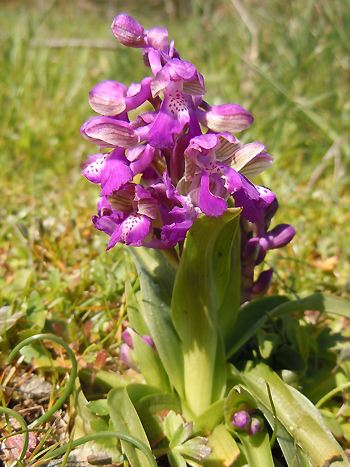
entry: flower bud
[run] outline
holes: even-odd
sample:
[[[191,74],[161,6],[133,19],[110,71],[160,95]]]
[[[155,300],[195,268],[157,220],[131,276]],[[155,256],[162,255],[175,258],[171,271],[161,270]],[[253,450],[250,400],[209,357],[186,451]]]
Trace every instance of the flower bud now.
[[[122,334],[122,339],[125,344],[132,349],[133,349],[134,345],[133,344],[133,334],[135,334],[135,330],[134,332],[131,328],[127,328]]]
[[[264,423],[261,417],[252,417],[248,432],[249,432],[249,434],[253,436],[262,431],[264,424]]]
[[[271,268],[260,273],[260,274],[257,279],[254,283],[252,289],[253,296],[254,295],[260,295],[264,294],[267,290],[270,284],[272,277],[273,273],[273,269]]]
[[[133,356],[133,352],[131,348],[125,343],[123,343],[120,348],[119,357],[121,361],[126,368],[135,368],[135,362]]]
[[[135,19],[130,16],[126,14],[120,14],[115,17],[111,26],[113,34],[119,42],[123,45],[130,47],[141,47],[145,46],[144,32],[144,28]]]
[[[251,420],[249,413],[245,410],[241,410],[239,411],[234,413],[231,417],[231,423],[233,427],[242,430],[246,429],[249,424]]]
[[[286,224],[279,224],[265,235],[267,240],[269,249],[276,249],[284,246],[288,244],[294,237],[296,232],[293,226]]]

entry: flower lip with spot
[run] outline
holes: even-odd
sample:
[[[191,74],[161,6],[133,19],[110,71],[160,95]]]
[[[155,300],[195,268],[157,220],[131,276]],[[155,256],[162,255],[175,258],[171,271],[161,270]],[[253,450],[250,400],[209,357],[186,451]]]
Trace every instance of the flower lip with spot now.
[[[90,156],[83,170],[83,174],[87,179],[93,183],[100,184],[102,189],[100,194],[103,196],[108,196],[125,184],[131,181],[134,175],[133,171],[129,166],[124,154],[124,150],[120,148],[117,148],[109,154],[97,154]]]
[[[185,128],[190,121],[191,104],[182,93],[179,85],[173,83],[167,86],[161,106],[147,136],[148,143],[153,147],[162,149],[167,148],[171,148],[174,144],[176,135],[179,135]]]
[[[188,182],[187,187],[187,192],[198,205],[202,212],[210,216],[220,216],[227,208],[227,200],[231,194],[242,188],[242,179],[240,174],[227,165],[235,149],[237,140],[231,134],[213,134],[209,133],[192,138],[185,152],[185,171],[184,180]],[[179,185],[186,186],[181,180]]]

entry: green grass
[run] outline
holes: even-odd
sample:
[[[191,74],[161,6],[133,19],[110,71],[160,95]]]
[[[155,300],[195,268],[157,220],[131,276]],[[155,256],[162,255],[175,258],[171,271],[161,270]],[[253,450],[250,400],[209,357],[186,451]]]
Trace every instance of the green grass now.
[[[104,79],[115,79],[129,83],[141,79],[145,71],[138,51],[119,47],[102,49],[91,46],[91,42],[115,43],[109,27],[114,15],[121,10],[134,14],[147,28],[158,23],[167,26],[182,56],[195,64],[206,78],[207,100],[214,103],[239,102],[255,115],[255,124],[241,137],[245,140],[262,140],[276,160],[272,168],[261,177],[260,183],[270,186],[279,196],[280,209],[276,222],[293,222],[298,233],[292,245],[275,254],[271,253],[267,261],[277,269],[272,290],[307,292],[319,290],[345,296],[350,295],[349,190],[350,146],[349,131],[350,114],[349,95],[350,2],[346,0],[280,2],[276,0],[239,2],[243,9],[235,8],[236,1],[205,2],[193,0],[187,10],[183,1],[176,16],[171,10],[172,2],[111,2],[52,2],[13,2],[0,4],[0,102],[1,106],[0,149],[2,199],[0,205],[0,306],[10,305],[13,310],[24,313],[14,332],[2,334],[0,344],[5,349],[46,325],[73,342],[82,365],[93,366],[100,350],[106,349],[110,362],[116,357],[123,313],[123,285],[133,273],[122,247],[105,254],[106,237],[92,228],[90,218],[94,214],[98,190],[80,176],[81,164],[95,148],[80,137],[79,128],[82,122],[92,115],[87,102],[88,91],[97,82]],[[53,48],[51,39],[67,40],[80,39],[88,42],[88,46]]]

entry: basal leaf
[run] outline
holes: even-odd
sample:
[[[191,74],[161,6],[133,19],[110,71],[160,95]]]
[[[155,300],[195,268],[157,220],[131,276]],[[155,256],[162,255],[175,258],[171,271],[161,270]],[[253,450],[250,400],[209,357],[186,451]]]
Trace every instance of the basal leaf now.
[[[296,312],[303,312],[309,310],[315,310],[334,315],[350,318],[350,305],[349,301],[336,297],[327,296],[320,293],[315,294],[296,300],[290,300],[286,297],[282,296],[278,296],[266,297],[262,299],[255,300],[244,306],[240,310],[236,324],[234,328],[232,337],[234,343],[228,353],[228,357],[234,355],[265,323],[267,319],[277,318],[281,316]]]
[[[144,321],[154,342],[161,361],[171,383],[176,389],[179,394],[183,394],[183,361],[182,356],[181,343],[173,325],[170,314],[170,303],[175,272],[166,261],[159,251],[142,248],[134,248],[132,251],[132,256],[135,262],[139,275],[142,295],[141,299],[142,313]]]
[[[215,399],[224,390],[226,378],[224,365],[219,363],[217,359],[221,343],[220,322],[226,324],[231,319],[219,319],[219,315],[229,283],[228,279],[231,262],[232,242],[236,232],[236,219],[240,210],[227,210],[224,215],[218,218],[199,217],[188,233],[176,278],[173,294],[172,305],[173,322],[182,342],[184,362],[185,399],[189,408],[195,416],[199,416]],[[218,246],[218,240],[223,238],[223,232],[227,237],[229,226],[232,234],[231,242],[226,239],[223,243],[224,248]],[[227,310],[224,306],[223,313],[235,312],[233,310]]]
[[[162,394],[150,395],[143,398],[135,405],[143,426],[152,445],[153,446],[157,445],[165,436],[164,429],[162,421],[165,414],[172,410],[178,413],[182,410],[180,404],[178,397],[174,394]]]
[[[269,385],[272,399],[276,412],[278,421],[283,425],[285,429],[294,439],[307,456],[313,466],[328,466],[332,462],[339,461],[345,461],[345,455],[342,449],[325,425],[320,414],[310,401],[295,389],[286,384],[267,366],[263,364],[258,364],[253,368],[246,372],[242,376],[242,380],[247,389],[254,398],[259,404],[261,409],[264,413],[264,409],[272,410],[267,388],[267,384]]]
[[[165,392],[170,392],[170,385],[168,377],[165,371],[158,354],[154,348],[149,346],[137,333],[133,337],[134,350],[136,355],[137,363],[147,383],[156,387]]]
[[[266,321],[268,312],[269,312],[278,306],[289,302],[288,298],[284,296],[273,296],[255,300],[254,300],[241,308],[238,314],[236,323],[231,333],[232,342],[233,342],[232,346],[228,352],[228,357],[230,357],[236,353],[263,325]]]
[[[237,460],[240,455],[240,451],[238,446],[236,442],[232,436],[224,425],[217,425],[213,431],[209,436],[207,445],[211,448],[211,454],[204,460],[203,465],[205,467],[230,467]]]
[[[148,440],[136,410],[131,401],[125,388],[121,389],[112,389],[108,395],[108,405],[110,416],[114,429],[125,434],[134,436],[150,448]],[[121,441],[121,445],[132,467],[144,467],[148,465],[148,460],[144,453],[143,453],[127,442]]]
[[[264,430],[252,436],[251,436],[246,433],[240,433],[239,436],[240,440],[242,443],[243,451],[247,461],[248,467],[274,467],[275,465],[273,459],[271,450],[269,437],[267,432],[268,431]]]
[[[203,432],[212,431],[215,427],[217,425],[223,420],[224,414],[224,400],[219,400],[214,402],[211,406],[197,418],[195,420],[195,431],[199,432]]]

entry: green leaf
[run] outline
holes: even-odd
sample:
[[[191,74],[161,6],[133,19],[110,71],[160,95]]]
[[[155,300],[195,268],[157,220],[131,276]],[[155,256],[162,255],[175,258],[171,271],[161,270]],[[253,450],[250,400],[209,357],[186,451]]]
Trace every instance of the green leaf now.
[[[242,443],[244,455],[245,455],[249,467],[274,467],[274,464],[272,456],[269,437],[267,432],[268,431],[264,430],[252,436],[251,436],[246,433],[241,433],[238,435]]]
[[[0,307],[0,336],[9,330],[11,327],[15,325],[17,321],[23,317],[23,312],[18,311],[13,313],[10,306],[2,306],[4,307]]]
[[[172,467],[187,467],[187,464],[184,458],[178,453],[170,451],[168,454],[168,459],[171,466]]]
[[[165,435],[164,432],[163,421],[164,414],[170,411],[181,412],[181,406],[178,397],[174,394],[157,394],[155,395],[151,395],[141,398],[135,405],[135,407],[141,420],[143,426],[152,445],[155,445],[163,439]]]
[[[105,406],[106,400],[88,402],[85,397],[80,387],[80,383],[76,383],[76,395],[71,397],[71,406],[74,407],[74,440],[84,436],[93,434],[99,431],[105,431],[108,427],[103,419],[97,416],[93,413],[96,408],[96,412],[104,411],[106,407],[102,410],[102,406]],[[120,463],[123,457],[121,451],[118,449],[120,445],[117,439],[113,440],[109,439],[104,441],[90,441],[86,444],[91,451],[96,454],[101,453],[102,449],[107,454],[112,457],[113,462]]]
[[[188,408],[197,417],[208,408],[215,399],[222,395],[225,388],[226,376],[223,351],[222,334],[227,334],[220,326],[225,327],[235,319],[235,310],[226,306],[225,294],[229,294],[233,307],[235,303],[237,291],[232,283],[230,274],[232,246],[237,232],[238,217],[240,210],[230,209],[220,218],[199,217],[188,233],[176,278],[172,301],[172,314],[175,327],[182,342],[184,359],[185,400]],[[224,243],[219,245],[219,239]],[[235,290],[229,290],[231,286]]]
[[[127,314],[130,325],[139,335],[145,335],[149,334],[149,331],[142,315],[141,296],[141,292],[136,285],[132,286],[130,281],[127,281],[125,285],[125,293]]]
[[[252,396],[258,403],[258,407],[262,410],[265,415],[269,412],[268,421],[272,423],[272,409],[267,389],[267,383],[271,391],[272,400],[276,411],[278,421],[283,425],[285,429],[306,454],[312,465],[325,466],[332,462],[345,459],[345,455],[342,449],[328,430],[325,425],[320,414],[310,401],[295,389],[287,385],[267,366],[263,364],[258,364],[253,368],[241,375],[242,380],[245,386]],[[276,438],[279,440],[279,433]]]
[[[228,357],[230,357],[236,353],[247,341],[253,337],[266,321],[268,312],[280,305],[290,301],[286,296],[272,296],[270,297],[265,297],[261,299],[254,300],[241,308],[239,311],[237,320],[235,325],[231,332],[231,336],[233,343],[232,347],[228,352]]]
[[[94,381],[94,387],[99,386],[103,391],[108,392],[112,388],[121,388],[131,384],[140,383],[144,383],[144,377],[138,373],[134,372],[129,374],[117,374],[119,373],[104,370],[100,370],[96,372],[92,372],[92,370],[84,369],[79,372],[79,376],[81,380],[87,383],[91,383],[92,377]]]
[[[91,401],[87,403],[87,407],[90,412],[96,415],[105,416],[109,415],[109,411],[107,401],[106,399],[99,399],[97,400]]]
[[[148,440],[135,408],[132,403],[125,388],[123,389],[112,389],[108,395],[108,406],[112,423],[115,430],[133,436],[150,448]],[[148,464],[147,457],[143,453],[127,442],[121,441],[121,445],[132,467],[144,467]]]
[[[175,432],[170,440],[169,447],[172,449],[188,440],[192,434],[193,430],[193,424],[190,422],[182,424],[178,428]]]
[[[170,314],[170,303],[175,272],[170,266],[160,252],[144,248],[133,248],[131,250],[137,269],[139,275],[142,295],[141,301],[142,311],[142,315],[151,336],[154,342],[161,361],[171,383],[176,389],[179,394],[183,394],[183,361],[182,356],[181,343],[173,325]]]
[[[209,408],[198,417],[195,420],[195,428],[194,428],[196,432],[208,432],[212,431],[215,427],[217,425],[223,420],[224,414],[224,400],[218,400],[209,406]]]
[[[163,427],[164,425],[164,432],[168,440],[172,439],[175,434],[178,430],[179,428],[183,426],[185,422],[181,415],[177,413],[173,410],[170,410],[168,414],[166,416],[164,420]]]
[[[127,391],[130,399],[133,405],[135,406],[143,399],[149,396],[157,395],[161,394],[160,393],[159,389],[149,385],[144,384],[132,383],[127,386]]]
[[[259,349],[260,354],[263,359],[267,359],[269,358],[279,342],[280,342],[280,339],[278,335],[272,333],[268,333],[264,332],[261,328],[257,332],[258,343]]]
[[[211,448],[211,454],[204,460],[203,465],[205,467],[230,467],[238,459],[240,455],[240,451],[238,446],[236,442],[225,426],[221,424],[221,425],[216,426],[212,433],[209,436],[207,444],[208,447]]]
[[[136,333],[133,337],[134,350],[138,366],[144,376],[147,383],[156,387],[165,392],[170,392],[170,385],[168,377],[160,360],[158,353],[151,347]]]
[[[31,327],[34,327],[36,331],[40,331],[44,328],[46,319],[47,311],[45,308],[41,297],[37,291],[33,291],[30,295],[27,303],[27,307],[26,314]]]
[[[232,345],[231,331],[236,321],[240,302],[241,282],[240,259],[240,242],[239,211],[234,211],[232,220],[228,222],[222,229],[219,234],[214,248],[213,265],[213,272],[214,286],[217,296],[217,302],[219,306],[218,313],[218,321],[226,349]]]
[[[273,319],[278,317],[296,312],[303,312],[309,310],[314,310],[345,317],[350,318],[350,305],[349,301],[339,298],[325,295],[318,293],[296,300],[291,301],[287,297],[279,296],[266,297],[262,299],[255,300],[242,307],[238,315],[238,319],[233,331],[233,345],[228,353],[228,357],[234,355],[265,323],[268,318]]]

